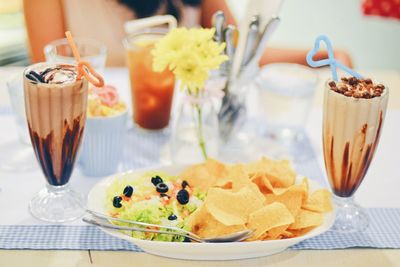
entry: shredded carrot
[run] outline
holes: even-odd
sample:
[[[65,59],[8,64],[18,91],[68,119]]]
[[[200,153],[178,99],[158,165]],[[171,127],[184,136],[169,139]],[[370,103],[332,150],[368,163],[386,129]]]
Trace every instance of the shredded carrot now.
[[[129,197],[125,197],[127,196],[123,195],[121,196],[123,200],[127,202],[131,201],[131,198]]]
[[[104,80],[102,76],[96,72],[89,62],[86,61],[82,61],[78,50],[72,36],[70,31],[66,31],[65,34],[72,51],[74,57],[77,62],[77,71],[78,73],[77,78],[78,80],[82,78],[83,75],[90,83],[97,87],[103,87],[104,85]]]
[[[185,189],[187,190],[190,196],[192,195],[193,191],[188,185]]]
[[[163,199],[162,198],[161,202],[163,206],[166,206],[168,204],[167,200]]]

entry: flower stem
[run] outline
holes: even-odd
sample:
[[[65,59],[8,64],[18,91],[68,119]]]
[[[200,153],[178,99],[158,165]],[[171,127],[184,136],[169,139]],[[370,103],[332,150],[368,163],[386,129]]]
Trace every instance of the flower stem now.
[[[198,123],[198,140],[201,151],[203,156],[206,161],[208,157],[207,155],[206,146],[204,138],[202,122],[202,110],[200,105],[196,103],[195,107],[197,111]]]

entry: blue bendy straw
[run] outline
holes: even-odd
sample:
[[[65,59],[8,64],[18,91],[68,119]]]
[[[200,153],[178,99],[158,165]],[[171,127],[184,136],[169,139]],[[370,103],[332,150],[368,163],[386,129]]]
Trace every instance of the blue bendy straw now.
[[[338,61],[334,58],[333,48],[331,42],[328,37],[324,35],[321,35],[316,38],[315,43],[313,48],[307,55],[306,59],[308,64],[312,67],[318,67],[325,66],[329,65],[331,69],[332,75],[332,77],[334,81],[338,81],[337,70],[337,68],[339,68],[353,76],[357,78],[362,78],[362,75],[349,68]],[[328,54],[328,58],[326,59],[319,60],[317,61],[313,60],[313,56],[319,51],[321,41],[325,43],[327,48]]]

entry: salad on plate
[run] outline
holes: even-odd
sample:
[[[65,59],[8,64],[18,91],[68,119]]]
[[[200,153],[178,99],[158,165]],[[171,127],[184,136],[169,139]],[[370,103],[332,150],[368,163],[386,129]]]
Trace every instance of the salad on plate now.
[[[288,239],[304,235],[324,223],[324,213],[332,212],[331,194],[327,189],[321,188],[311,192],[308,178],[297,176],[288,160],[275,160],[263,158],[258,161],[244,164],[224,164],[218,161],[210,159],[203,163],[187,167],[181,173],[174,175],[160,171],[148,171],[143,173],[131,172],[115,175],[111,184],[106,188],[105,210],[109,216],[116,218],[160,225],[159,230],[164,226],[172,226],[184,229],[204,238],[219,236],[248,229],[253,230],[253,235],[245,241]],[[123,233],[134,238],[155,241],[182,242],[191,241],[182,236],[166,234],[123,230]],[[132,226],[130,223],[110,221],[114,224]]]

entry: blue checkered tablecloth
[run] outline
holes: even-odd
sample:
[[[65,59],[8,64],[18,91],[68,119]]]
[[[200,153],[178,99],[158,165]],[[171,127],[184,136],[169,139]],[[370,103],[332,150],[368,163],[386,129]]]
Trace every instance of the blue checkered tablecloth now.
[[[57,250],[122,250],[139,252],[141,249],[126,241],[109,236],[94,226],[70,225],[0,225],[0,249],[34,249]],[[310,249],[339,249],[357,247],[388,248],[400,248],[400,209],[379,208],[366,210],[370,218],[370,227],[362,233],[342,234],[330,231],[289,248],[293,250]],[[159,164],[160,160],[161,147],[169,141],[169,132],[146,134],[146,139],[141,136],[145,133],[132,130],[126,147],[131,148],[124,151],[124,158],[130,158],[129,162],[124,162],[124,169],[133,169]],[[309,139],[305,136],[302,145],[307,149],[308,157],[300,161],[294,162],[297,172],[323,183],[323,177]],[[7,115],[8,109],[0,110],[0,114]]]
[[[107,250],[114,251],[119,250],[140,252],[142,250],[136,246],[126,241],[107,235],[99,229],[93,226],[44,225],[9,225],[5,226],[0,226],[0,249],[25,249],[68,250]],[[383,209],[366,209],[370,219],[370,226],[366,231],[358,233],[348,234],[341,234],[333,231],[329,231],[321,235],[304,241],[290,248],[292,250],[316,249],[320,250],[329,249],[360,248],[360,247],[371,248],[400,248],[400,209]]]

